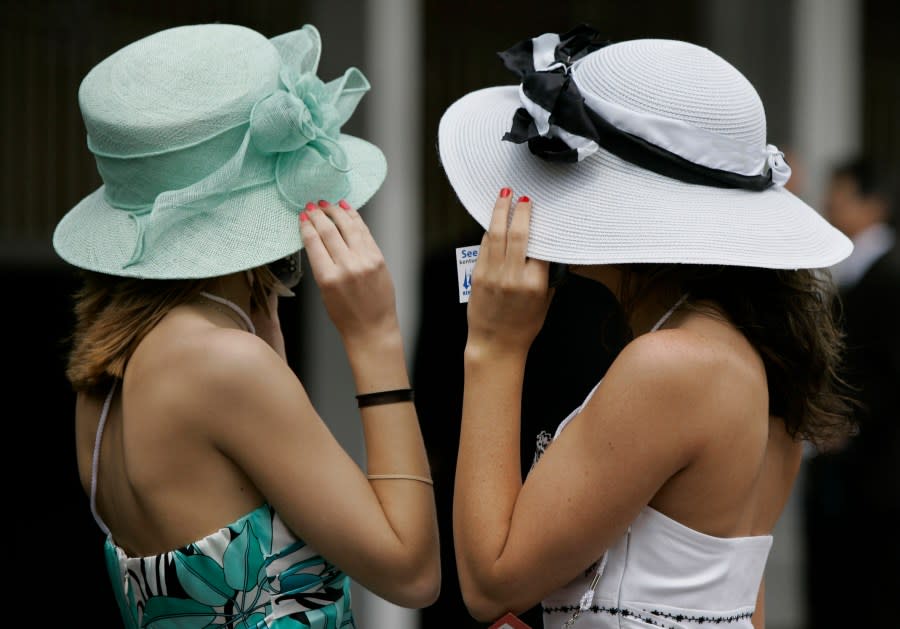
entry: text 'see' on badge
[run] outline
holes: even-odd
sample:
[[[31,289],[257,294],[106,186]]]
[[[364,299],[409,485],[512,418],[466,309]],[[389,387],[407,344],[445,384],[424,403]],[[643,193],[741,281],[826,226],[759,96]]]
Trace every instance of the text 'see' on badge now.
[[[459,303],[467,303],[471,294],[472,278],[472,273],[479,253],[480,245],[461,247],[456,248],[456,256],[458,277]]]

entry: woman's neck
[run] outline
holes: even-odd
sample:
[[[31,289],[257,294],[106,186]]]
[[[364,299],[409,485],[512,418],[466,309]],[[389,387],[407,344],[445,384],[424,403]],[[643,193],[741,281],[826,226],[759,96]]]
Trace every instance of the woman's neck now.
[[[629,314],[628,323],[635,337],[650,331],[654,325],[677,301],[682,296],[676,287],[668,286],[655,286],[642,295],[638,302],[633,304],[633,310]],[[570,272],[603,283],[613,294],[621,305],[623,285],[625,274],[621,267],[614,265],[593,265],[589,266],[570,266]]]
[[[233,303],[242,309],[245,313],[249,314],[251,307],[251,295],[250,280],[247,272],[242,271],[217,278],[206,291],[210,293]]]

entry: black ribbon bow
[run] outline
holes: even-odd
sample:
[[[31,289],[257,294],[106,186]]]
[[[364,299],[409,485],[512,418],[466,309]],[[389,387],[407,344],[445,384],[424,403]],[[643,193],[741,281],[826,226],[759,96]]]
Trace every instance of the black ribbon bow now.
[[[568,138],[585,148],[592,142],[618,157],[648,170],[688,183],[724,188],[740,188],[758,191],[772,186],[771,171],[756,175],[744,175],[700,165],[634,135],[621,130],[590,109],[571,77],[572,64],[613,42],[599,40],[599,32],[588,25],[582,24],[558,37],[558,43],[552,33],[525,40],[498,54],[506,66],[520,77],[523,94],[530,103],[548,113],[542,134],[538,123],[527,109],[520,107],[515,112],[510,130],[504,134],[503,140],[519,144],[526,143],[533,154],[545,160],[559,162],[579,162],[579,150],[556,135],[560,129],[577,138]],[[542,67],[535,67],[535,57],[541,60]]]
[[[540,68],[535,68],[535,46],[549,46],[543,38],[527,39],[498,54],[506,67],[520,77],[526,97],[550,113],[549,122],[573,134],[584,137],[593,137],[596,133],[594,126],[586,111],[584,100],[575,84],[571,81],[569,72],[573,63],[612,42],[599,40],[599,32],[585,23],[567,32],[559,35],[559,41],[553,49],[554,62]],[[519,108],[515,113],[511,129],[504,135],[503,140],[520,144],[527,142],[532,153],[550,161],[574,162],[578,160],[578,151],[558,138],[540,134],[533,116],[524,108]],[[547,51],[539,51],[545,57]]]

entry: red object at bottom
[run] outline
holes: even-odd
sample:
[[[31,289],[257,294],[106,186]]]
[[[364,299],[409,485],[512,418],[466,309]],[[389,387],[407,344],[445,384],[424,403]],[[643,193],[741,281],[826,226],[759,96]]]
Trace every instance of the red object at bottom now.
[[[507,613],[488,628],[489,629],[533,629],[511,613]]]

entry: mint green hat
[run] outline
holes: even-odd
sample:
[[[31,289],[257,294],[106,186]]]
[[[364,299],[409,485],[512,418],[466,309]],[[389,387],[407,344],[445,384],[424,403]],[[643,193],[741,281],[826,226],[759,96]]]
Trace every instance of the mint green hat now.
[[[165,29],[128,45],[96,65],[83,80],[77,95],[87,131],[87,145],[95,157],[103,185],[67,212],[55,229],[52,242],[57,253],[73,266],[113,275],[154,279],[182,279],[218,276],[262,265],[302,249],[297,214],[308,201],[345,199],[358,209],[378,190],[386,175],[384,154],[371,143],[339,132],[371,85],[357,68],[349,68],[341,77],[324,84],[316,75],[322,43],[318,31],[311,25],[271,39],[243,26],[224,24],[202,24]]]

